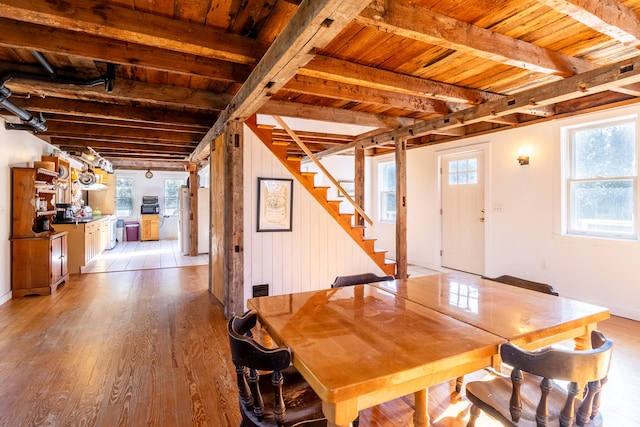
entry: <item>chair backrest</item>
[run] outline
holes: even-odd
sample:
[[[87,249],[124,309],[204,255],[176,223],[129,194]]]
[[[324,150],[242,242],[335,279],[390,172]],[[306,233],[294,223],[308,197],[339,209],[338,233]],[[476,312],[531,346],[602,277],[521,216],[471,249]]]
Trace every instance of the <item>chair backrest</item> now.
[[[378,276],[372,273],[364,273],[360,274],[344,276],[337,276],[331,286],[332,288],[348,286],[391,280],[395,280],[394,276],[389,275],[387,276]]]
[[[502,344],[499,351],[503,361],[514,367],[511,376],[513,388],[510,406],[511,415],[514,421],[519,418],[522,406],[520,392],[520,385],[523,381],[523,371],[543,378],[540,387],[542,391],[536,415],[542,419],[548,418],[548,397],[552,387],[552,380],[569,381],[567,400],[560,416],[566,421],[578,417],[578,425],[583,425],[598,414],[601,387],[606,381],[610,365],[613,342],[606,339],[600,331],[593,331],[591,335],[592,349],[583,351],[548,348],[532,352],[526,351],[510,343]],[[576,397],[581,398],[579,386],[587,385],[587,391],[577,412],[575,411]]]
[[[275,402],[274,415],[279,422],[284,423],[285,405],[282,396],[282,376],[280,372],[289,366],[291,361],[290,349],[284,347],[269,349],[261,345],[252,338],[250,330],[256,325],[257,315],[256,310],[250,310],[241,316],[233,316],[228,323],[228,333],[230,344],[232,360],[236,368],[237,381],[241,403],[247,410],[252,411],[261,422],[264,417],[264,404],[259,384],[259,371],[273,371],[272,382],[274,386]]]
[[[485,279],[510,285],[535,291],[557,296],[560,294],[554,290],[553,286],[543,283],[531,281],[508,275],[504,275],[494,278],[487,277],[483,276],[482,278]]]

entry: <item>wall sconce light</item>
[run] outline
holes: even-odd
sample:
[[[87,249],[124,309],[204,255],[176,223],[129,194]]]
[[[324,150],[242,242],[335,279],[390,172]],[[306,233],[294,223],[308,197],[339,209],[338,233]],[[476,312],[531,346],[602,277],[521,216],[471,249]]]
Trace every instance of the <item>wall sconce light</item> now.
[[[518,162],[521,166],[530,164],[529,163],[529,158],[530,156],[529,149],[525,148],[521,148],[518,152],[517,162],[518,160]]]

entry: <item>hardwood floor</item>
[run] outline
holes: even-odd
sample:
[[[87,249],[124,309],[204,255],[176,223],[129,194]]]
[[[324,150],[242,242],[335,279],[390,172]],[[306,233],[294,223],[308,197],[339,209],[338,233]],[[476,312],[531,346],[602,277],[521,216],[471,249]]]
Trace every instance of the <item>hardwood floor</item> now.
[[[238,426],[240,422],[234,371],[229,352],[222,306],[207,291],[207,265],[199,266],[100,273],[75,276],[52,296],[13,299],[0,307],[0,426],[210,426],[215,427]],[[637,363],[640,346],[640,323],[620,318],[613,318],[600,324],[604,333],[615,340],[614,357],[609,381],[604,390],[602,410],[608,426],[640,426],[630,415],[637,413],[637,398],[640,394],[640,368]],[[453,391],[453,383],[445,383],[430,389],[430,414],[434,427],[463,426],[468,418],[469,403]],[[408,396],[361,412],[361,426],[412,426],[412,397]],[[498,425],[483,414],[478,426]],[[469,375],[467,379],[486,375],[482,371]]]

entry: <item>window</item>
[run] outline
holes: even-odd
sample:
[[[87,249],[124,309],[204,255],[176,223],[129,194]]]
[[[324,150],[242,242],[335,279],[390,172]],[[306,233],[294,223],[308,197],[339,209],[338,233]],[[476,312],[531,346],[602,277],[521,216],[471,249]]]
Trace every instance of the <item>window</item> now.
[[[116,217],[130,217],[134,215],[133,204],[133,189],[134,179],[131,177],[116,177]]]
[[[636,117],[626,117],[614,121],[602,122],[564,129],[566,170],[566,230],[568,234],[585,235],[599,237],[637,239],[637,162]]]
[[[165,216],[169,216],[174,217],[178,215],[179,205],[179,200],[180,190],[181,186],[185,184],[185,179],[164,179],[164,206],[163,210]]]
[[[476,158],[469,158],[471,159],[466,159],[450,161],[448,165],[448,181],[449,185],[458,185],[477,184],[477,172],[478,164]]]
[[[395,161],[389,162],[380,163],[378,167],[379,177],[379,186],[380,190],[379,195],[380,204],[379,217],[380,222],[395,223],[396,217],[396,184]]]

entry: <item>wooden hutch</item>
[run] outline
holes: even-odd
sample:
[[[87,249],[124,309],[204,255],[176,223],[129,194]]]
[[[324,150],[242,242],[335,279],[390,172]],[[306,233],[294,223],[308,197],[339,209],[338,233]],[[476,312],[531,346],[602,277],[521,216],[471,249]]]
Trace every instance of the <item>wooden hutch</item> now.
[[[69,276],[67,265],[67,232],[56,232],[53,228],[53,218],[56,213],[56,197],[64,186],[58,183],[58,167],[61,162],[69,164],[60,158],[55,164],[55,170],[44,168],[12,168],[12,232],[11,236],[12,266],[12,294],[13,298],[28,295],[49,295],[62,283],[68,280]]]

